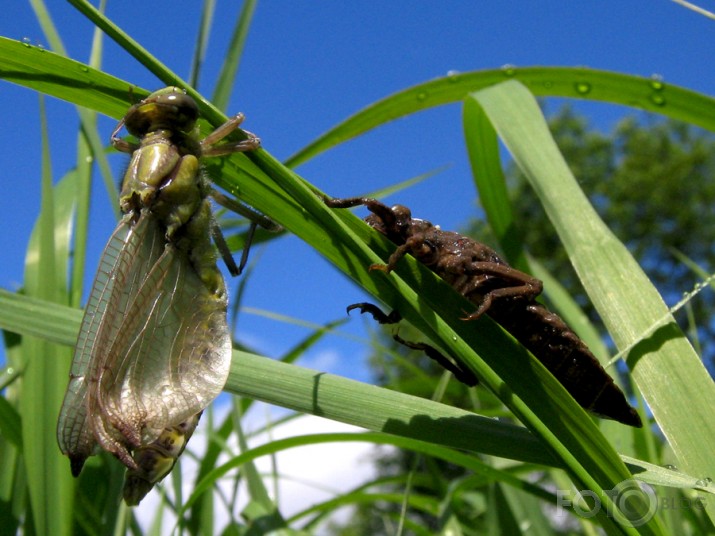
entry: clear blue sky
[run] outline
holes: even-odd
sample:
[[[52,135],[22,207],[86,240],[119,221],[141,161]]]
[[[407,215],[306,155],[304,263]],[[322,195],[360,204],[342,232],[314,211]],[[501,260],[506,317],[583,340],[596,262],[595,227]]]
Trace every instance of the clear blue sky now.
[[[349,2],[327,1],[297,2],[272,0],[258,3],[229,112],[243,111],[248,116],[244,127],[257,133],[273,156],[285,158],[349,115],[380,98],[451,71],[467,71],[511,65],[586,66],[645,76],[660,75],[665,81],[708,94],[715,94],[712,46],[715,23],[668,0],[606,0],[584,3],[563,0],[496,2]],[[415,215],[429,219],[447,229],[458,228],[478,213],[461,134],[460,106],[438,108],[391,124],[325,154],[296,170],[332,196],[358,195],[449,164],[448,170],[412,189],[387,200],[410,205]],[[21,284],[25,249],[40,204],[39,121],[37,98],[32,91],[0,81],[1,145],[0,248],[0,287],[13,290]],[[259,261],[242,304],[320,324],[344,316],[345,305],[366,298],[361,291],[296,238],[287,236],[252,254]],[[108,14],[115,22],[183,77],[188,76],[200,4],[189,0],[167,3],[110,0]],[[309,332],[302,328],[242,313],[237,336],[268,356],[278,356]],[[78,120],[73,106],[59,101],[47,100],[55,181],[73,165]],[[328,337],[304,364],[358,378],[367,377],[360,364],[366,350],[362,344],[339,337]],[[64,2],[52,2],[51,13],[72,59],[87,61],[94,27]],[[238,2],[219,1],[200,90],[209,95],[239,8]],[[110,41],[105,42],[104,70],[148,90],[164,86]],[[39,44],[47,43],[27,3],[13,1],[13,13],[0,19],[0,35]],[[90,272],[94,270],[102,248],[115,225],[101,184],[97,179],[92,217]],[[608,131],[630,109],[583,103],[578,106],[601,128]],[[355,315],[343,331],[363,335],[364,322]],[[118,155],[110,160],[118,178],[128,158]],[[115,122],[106,118],[99,124],[107,140]]]

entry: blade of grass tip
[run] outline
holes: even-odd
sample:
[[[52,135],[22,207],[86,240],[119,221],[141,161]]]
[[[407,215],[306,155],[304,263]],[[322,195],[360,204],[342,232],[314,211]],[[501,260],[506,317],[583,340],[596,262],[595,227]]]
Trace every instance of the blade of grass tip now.
[[[371,192],[365,196],[380,199],[385,198],[395,193],[408,189],[413,186],[444,172],[452,166],[446,165],[416,176]]]
[[[579,187],[559,152],[534,97],[519,82],[508,82],[478,93],[480,102],[518,164],[534,188],[563,243],[581,281],[617,345],[621,348],[639,340],[654,321],[668,312],[660,296],[627,250],[602,222]],[[715,428],[711,416],[711,408],[715,406],[715,387],[696,354],[673,321],[632,350],[627,361],[635,379],[680,461],[692,474],[715,475],[715,464],[707,446],[715,443]]]
[[[204,0],[196,41],[196,45],[194,50],[194,54],[192,58],[190,74],[188,79],[189,83],[192,87],[198,87],[198,83],[202,66],[205,58],[206,50],[208,46],[210,29],[215,11],[215,0]]]
[[[232,93],[240,62],[241,57],[243,53],[251,22],[257,4],[256,0],[247,0],[244,1],[237,21],[221,68],[219,77],[213,94],[212,101],[218,109],[225,111]]]
[[[22,342],[26,366],[23,378],[23,389],[20,401],[20,411],[23,422],[23,438],[25,465],[34,525],[40,534],[70,534],[72,519],[73,482],[66,461],[57,448],[55,432],[57,415],[64,392],[64,382],[60,383],[57,378],[66,378],[70,358],[69,350],[38,339],[27,337]],[[42,189],[41,212],[28,249],[25,276],[25,290],[30,295],[56,302],[66,301],[67,296],[64,282],[48,274],[66,273],[67,258],[56,257],[55,231],[65,231],[55,227],[54,195],[51,180],[50,161],[44,101],[40,96],[41,135],[43,148],[42,161]]]

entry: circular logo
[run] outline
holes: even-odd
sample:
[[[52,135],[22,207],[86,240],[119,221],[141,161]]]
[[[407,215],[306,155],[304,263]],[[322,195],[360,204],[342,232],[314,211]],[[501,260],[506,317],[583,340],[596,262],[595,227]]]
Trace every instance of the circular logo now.
[[[657,497],[652,487],[647,484],[631,479],[627,479],[617,485],[607,493],[613,501],[615,508],[612,515],[619,523],[633,527],[638,527],[648,522],[655,514],[657,509],[658,503]]]

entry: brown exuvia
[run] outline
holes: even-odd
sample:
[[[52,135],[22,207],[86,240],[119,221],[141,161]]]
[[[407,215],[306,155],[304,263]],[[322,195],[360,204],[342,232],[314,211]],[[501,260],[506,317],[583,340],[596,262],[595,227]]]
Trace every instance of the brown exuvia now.
[[[642,427],[642,422],[636,410],[630,406],[624,394],[579,337],[566,324],[563,320],[534,300],[543,291],[541,281],[510,266],[498,256],[494,250],[482,243],[454,232],[443,231],[428,221],[412,218],[410,210],[402,205],[396,205],[391,208],[374,199],[358,197],[342,199],[324,199],[330,208],[348,208],[364,204],[372,213],[365,220],[369,225],[383,234],[398,246],[390,257],[387,265],[374,265],[370,268],[391,272],[403,256],[408,253],[427,266],[478,308],[464,320],[475,320],[485,313],[502,326],[538,358],[583,408],[601,417],[615,420],[629,426]],[[463,382],[473,386],[477,382],[470,370],[451,362],[435,350],[423,344],[407,343],[411,347],[426,350],[428,355],[450,370]],[[388,323],[400,320],[397,312],[387,315],[371,304],[355,304],[348,309],[358,308],[363,312],[370,312],[379,322]]]

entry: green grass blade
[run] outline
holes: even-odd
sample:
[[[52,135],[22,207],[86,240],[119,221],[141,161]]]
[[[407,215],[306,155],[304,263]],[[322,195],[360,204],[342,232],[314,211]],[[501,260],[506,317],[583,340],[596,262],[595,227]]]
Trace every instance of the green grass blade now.
[[[57,379],[65,376],[69,361],[69,349],[58,347],[43,340],[28,337],[23,339],[22,350],[25,363],[22,387],[23,391],[19,408],[23,423],[23,451],[33,518],[38,534],[70,534],[72,515],[73,483],[66,464],[56,445],[55,432],[57,415],[64,392],[64,387]],[[46,128],[43,121],[43,159],[41,213],[28,250],[25,278],[25,288],[29,295],[56,302],[67,301],[65,278],[69,246],[66,214],[59,213],[56,228],[55,212],[56,208],[51,180],[49,151],[47,143]],[[40,102],[41,115],[44,119],[44,104]]]
[[[37,91],[105,114],[118,119],[124,116],[130,103],[129,91],[132,84],[97,70],[86,64],[69,59],[47,50],[16,40],[0,37],[0,78]],[[135,95],[142,98],[150,93],[146,91],[138,90]]]
[[[685,121],[715,132],[715,101],[711,97],[652,79],[580,67],[511,67],[507,68],[459,73],[435,79],[400,91],[368,106],[322,135],[285,162],[290,167],[295,167],[326,150],[395,119],[436,106],[460,102],[470,93],[510,79],[518,80],[528,87],[535,95],[541,97],[552,96],[608,102],[637,108]]]
[[[194,87],[198,87],[198,83],[209,39],[210,29],[215,9],[215,0],[204,0],[203,7],[196,39],[196,45],[191,64],[191,70],[188,80],[190,85]]]
[[[640,340],[653,323],[668,313],[667,307],[625,247],[616,239],[599,218],[579,188],[551,138],[536,101],[526,88],[516,82],[481,91],[479,100],[508,148],[536,191],[564,245],[580,279],[618,347],[622,348],[640,342],[630,352],[627,360],[633,376],[686,472],[697,475],[715,474],[715,468],[709,447],[715,439],[711,410],[715,405],[715,387],[708,373],[673,320],[646,340]]]
[[[373,232],[351,215],[329,210],[299,178],[261,150],[247,155],[290,194],[281,210],[276,211],[251,191],[262,183],[257,173],[252,181],[244,183],[241,191],[247,201],[276,220],[313,246],[370,292],[378,296],[443,348],[472,368],[485,385],[498,395],[522,421],[528,422],[539,435],[552,439],[555,429],[572,439],[568,444],[551,443],[552,447],[558,444],[559,456],[569,459],[586,489],[601,490],[600,498],[608,505],[610,501],[603,491],[629,477],[628,473],[608,443],[560,384],[520,346],[500,328],[487,318],[468,323],[461,320],[462,312],[471,306],[444,282],[423,266],[406,257],[396,271],[388,275],[370,273],[367,267],[376,262],[384,262],[391,248]],[[594,463],[592,468],[606,488],[599,488],[588,472],[575,461],[579,456],[591,460],[594,456],[605,462],[601,468]],[[553,400],[554,407],[549,411],[540,410],[541,423],[533,413],[546,399]],[[601,438],[600,444],[579,439],[583,436]],[[562,407],[570,408],[569,414],[555,410]],[[505,354],[513,357],[507,362],[502,358]],[[305,218],[305,212],[311,213],[312,219]],[[609,523],[602,515],[602,522]],[[479,356],[473,349],[479,348]]]
[[[113,40],[161,80],[168,85],[176,85],[184,87],[188,84],[180,77],[161,62],[136,41],[127,34],[116,25],[99,10],[85,0],[68,0],[68,2],[91,21],[95,26],[103,31],[107,36]]]
[[[578,420],[589,421],[585,416],[578,417],[580,410],[572,399],[560,401],[555,407],[531,397],[535,415],[527,417],[525,423],[544,439],[564,462],[572,479],[579,485],[585,485],[601,498],[605,498],[605,491],[611,489],[624,479],[625,468],[600,432],[588,422],[587,426],[581,427]],[[487,114],[501,136],[500,125],[504,118],[498,115],[502,110],[495,110]],[[486,107],[481,97],[488,89],[474,94],[473,105]],[[659,530],[654,522],[653,527],[642,526],[641,530],[654,530],[657,534]],[[515,139],[514,143],[522,145],[527,141],[522,138]],[[465,119],[476,114],[465,112]],[[547,392],[552,393],[554,387],[548,386]],[[504,203],[506,198],[503,194],[499,200]],[[563,422],[559,422],[558,413],[563,417]],[[591,448],[599,444],[604,448]],[[545,380],[550,384],[554,379]]]
[[[82,310],[69,307],[54,303],[44,299],[25,296],[0,289],[0,328],[8,331],[26,336],[40,337],[47,341],[68,346],[74,346],[83,314]]]
[[[530,433],[521,427],[478,416],[473,413],[428,400],[293,365],[287,364],[245,352],[235,351],[226,390],[232,393],[373,430],[393,433],[427,441],[431,439],[449,447],[466,449],[537,464],[551,465],[557,462]],[[14,304],[17,311],[32,310],[38,324],[61,315],[66,326],[48,324],[42,336],[70,346],[74,345],[82,316],[79,310],[0,291],[0,327],[7,330],[7,319],[14,314],[4,314],[5,304]],[[11,329],[25,336],[34,329],[27,324],[20,324]]]
[[[218,109],[226,111],[229,100],[233,92],[234,85],[240,62],[242,56],[250,25],[257,4],[256,0],[247,0],[243,2],[240,15],[237,21],[220,71],[220,75],[218,80],[211,100]]]

